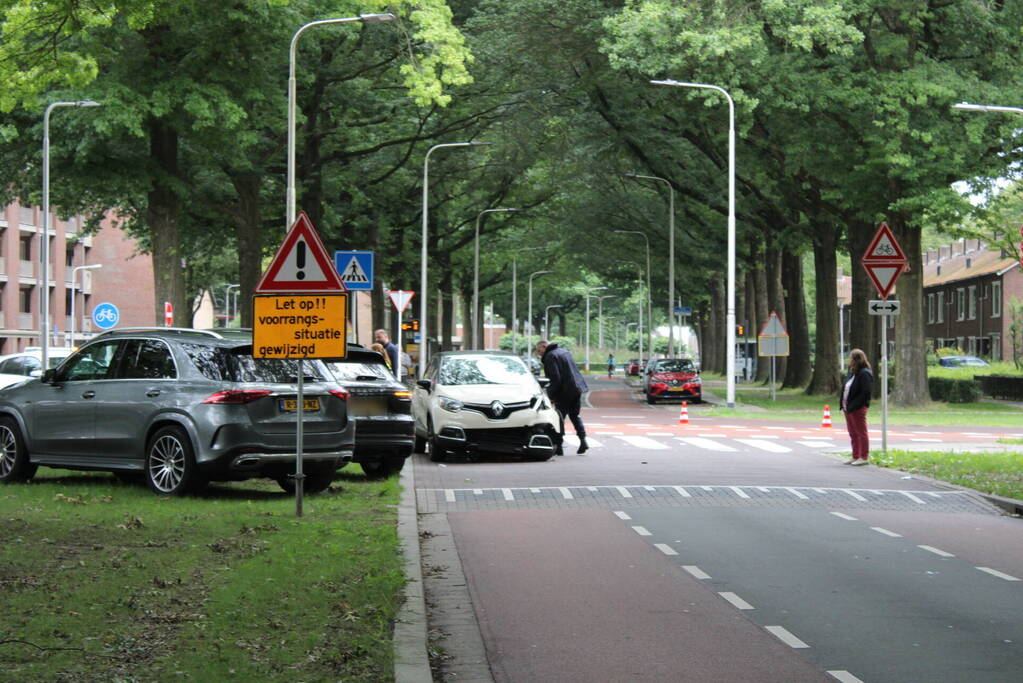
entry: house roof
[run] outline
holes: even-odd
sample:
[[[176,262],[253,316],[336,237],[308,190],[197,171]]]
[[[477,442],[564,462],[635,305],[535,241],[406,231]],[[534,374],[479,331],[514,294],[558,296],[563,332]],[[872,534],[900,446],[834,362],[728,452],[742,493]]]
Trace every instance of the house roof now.
[[[987,275],[1002,274],[1015,266],[1019,266],[1019,262],[1011,256],[1002,256],[1000,251],[993,251],[986,249],[979,249],[945,259],[928,263],[924,267],[924,287],[930,287]]]

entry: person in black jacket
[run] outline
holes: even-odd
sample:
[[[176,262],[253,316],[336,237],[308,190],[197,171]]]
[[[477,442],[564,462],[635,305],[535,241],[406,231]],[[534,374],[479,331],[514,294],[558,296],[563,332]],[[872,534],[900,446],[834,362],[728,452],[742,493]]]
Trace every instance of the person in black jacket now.
[[[842,385],[839,404],[845,416],[847,428],[851,440],[852,456],[845,464],[859,466],[868,465],[869,441],[866,419],[873,387],[873,374],[865,353],[858,348],[850,351],[848,366],[849,372]]]
[[[546,377],[550,380],[547,392],[561,418],[559,440],[555,447],[555,455],[563,455],[564,420],[566,416],[571,420],[580,442],[577,452],[581,456],[588,448],[584,425],[580,417],[582,395],[588,391],[588,387],[577,367],[569,351],[545,340],[540,340],[536,346],[536,352],[540,355]]]

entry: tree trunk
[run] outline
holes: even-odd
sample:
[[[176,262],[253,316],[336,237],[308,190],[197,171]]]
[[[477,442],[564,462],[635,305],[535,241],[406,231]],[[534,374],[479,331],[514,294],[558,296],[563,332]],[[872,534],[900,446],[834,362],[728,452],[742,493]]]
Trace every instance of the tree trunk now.
[[[180,245],[180,234],[178,229],[179,199],[173,187],[178,178],[178,133],[166,122],[156,119],[149,123],[150,158],[157,170],[153,186],[148,194],[147,221],[151,232],[155,298],[154,323],[160,325],[164,324],[164,302],[171,302],[175,314],[174,325],[178,327],[188,327],[192,326],[191,303],[187,297]]]
[[[232,175],[231,179],[237,193],[239,201],[235,224],[235,235],[238,258],[238,281],[240,285],[239,297],[240,327],[249,328],[253,326],[252,307],[246,303],[252,300],[253,291],[257,285],[262,273],[262,252],[263,246],[260,190],[262,179],[259,175],[250,173]]]
[[[782,255],[783,266],[782,273],[785,294],[786,328],[790,342],[790,353],[786,367],[782,388],[800,388],[808,384],[811,374],[809,332],[805,305],[803,279],[802,254],[787,250]]]
[[[909,261],[909,270],[901,275],[898,281],[898,298],[902,309],[896,318],[895,337],[895,386],[892,395],[893,403],[900,406],[926,406],[930,400],[927,381],[923,302],[923,268],[921,250],[921,228],[906,225],[904,218],[900,216],[892,222],[891,226]]]
[[[710,314],[707,329],[707,353],[703,356],[710,364],[710,372],[725,373],[726,351],[725,347],[727,339],[723,333],[726,320],[725,310],[726,306],[724,284],[719,278],[712,283]]]
[[[837,301],[837,262],[836,253],[840,231],[825,225],[816,230],[812,237],[816,282],[815,291],[816,313],[816,343],[813,376],[805,393],[813,395],[836,395],[840,387],[838,343],[839,339]]]
[[[850,219],[847,239],[852,267],[852,289],[850,309],[850,329],[848,342],[850,350],[858,348],[864,351],[875,370],[876,381],[874,385],[874,397],[880,396],[879,339],[877,316],[869,315],[867,307],[869,300],[876,298],[877,292],[860,262],[873,236],[875,229],[871,224]],[[843,358],[842,367],[848,365]]]

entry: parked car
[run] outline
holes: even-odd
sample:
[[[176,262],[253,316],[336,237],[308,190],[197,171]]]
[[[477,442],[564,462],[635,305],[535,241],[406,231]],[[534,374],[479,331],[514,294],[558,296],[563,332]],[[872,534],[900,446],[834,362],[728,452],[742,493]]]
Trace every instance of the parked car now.
[[[541,387],[548,379],[534,377],[521,359],[511,353],[497,352],[461,351],[440,353],[431,357],[423,378],[418,381],[413,393],[413,413],[415,417],[416,452],[425,452],[428,445],[432,461],[443,461],[450,452],[470,454],[482,451],[521,455],[533,460],[547,460],[554,454],[554,436],[559,428],[559,418]]]
[[[535,356],[529,355],[520,357],[534,376],[539,376],[543,369],[542,363]]]
[[[107,470],[128,481],[142,477],[157,494],[181,495],[198,488],[210,480],[225,481],[269,476],[287,491],[295,490],[292,478],[296,459],[297,372],[303,372],[304,490],[311,493],[328,488],[337,470],[352,458],[356,421],[348,419],[348,392],[336,384],[322,361],[253,359],[251,337],[245,334],[166,328],[119,329],[96,336],[56,369],[47,370],[42,377],[0,390],[0,482],[30,480],[39,466],[84,470]]]
[[[644,380],[644,391],[647,403],[652,404],[663,398],[677,398],[686,399],[694,403],[700,403],[702,399],[702,388],[701,381],[695,366],[691,360],[686,358],[669,358],[652,361],[647,370]]]
[[[41,376],[43,370],[41,356],[41,349],[37,347],[29,347],[21,352],[0,356],[0,389],[33,377]],[[73,352],[73,349],[65,347],[49,347],[48,352],[48,365],[51,369],[56,367]]]
[[[626,371],[629,376],[640,376],[642,368],[642,363],[641,359],[631,359],[627,362]]]
[[[938,362],[940,366],[953,368],[968,367],[978,367],[989,366],[989,363],[975,356],[961,355],[956,356],[948,356],[940,358]]]
[[[411,391],[403,384],[397,381],[386,365],[382,355],[357,344],[348,344],[346,358],[325,363],[338,382],[350,393],[349,410],[356,423],[354,462],[359,463],[368,477],[383,478],[401,470],[413,451],[414,441],[414,420],[411,414]]]

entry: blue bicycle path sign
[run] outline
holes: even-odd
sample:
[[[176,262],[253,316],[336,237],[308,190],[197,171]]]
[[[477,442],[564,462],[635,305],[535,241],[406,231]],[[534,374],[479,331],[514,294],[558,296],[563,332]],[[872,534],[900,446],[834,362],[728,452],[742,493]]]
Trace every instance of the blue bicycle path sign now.
[[[114,304],[105,302],[94,307],[92,314],[92,320],[96,327],[105,330],[113,328],[118,324],[120,316],[118,308]]]

